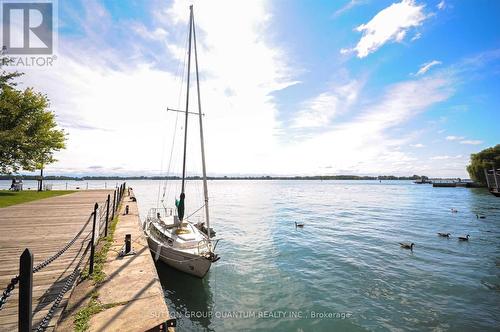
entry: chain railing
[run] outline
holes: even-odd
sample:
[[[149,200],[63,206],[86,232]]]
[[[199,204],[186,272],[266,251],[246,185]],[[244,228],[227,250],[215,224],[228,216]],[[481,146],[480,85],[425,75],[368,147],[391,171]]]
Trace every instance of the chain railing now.
[[[86,239],[90,234],[92,236],[72,273],[68,276],[64,285],[55,299],[53,304],[49,311],[36,328],[36,331],[45,331],[56,310],[59,306],[66,292],[72,287],[76,277],[80,272],[80,266],[87,255],[88,250],[90,247],[89,268],[89,274],[93,274],[95,247],[102,235],[107,236],[108,226],[109,221],[113,219],[119,207],[119,203],[122,199],[126,188],[126,182],[115,188],[112,199],[110,194],[102,204],[95,203],[93,211],[78,233],[62,248],[56,253],[42,262],[33,267],[33,255],[29,249],[26,249],[20,257],[20,274],[12,278],[0,297],[0,311],[14,290],[19,283],[19,331],[32,331],[32,298],[33,274],[38,272],[48,266],[67,251],[77,240],[84,232],[91,220],[93,221],[92,230],[86,234]]]
[[[11,294],[11,293],[15,288],[15,287],[19,281],[19,276],[15,276],[17,277],[12,278],[10,282],[6,288],[3,292],[1,297],[0,298],[0,310],[1,310],[3,305],[6,303],[8,298]]]

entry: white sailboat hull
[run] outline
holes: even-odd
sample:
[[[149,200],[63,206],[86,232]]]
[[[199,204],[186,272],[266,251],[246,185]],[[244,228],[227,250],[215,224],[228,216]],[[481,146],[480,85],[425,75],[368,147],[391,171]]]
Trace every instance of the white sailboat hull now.
[[[151,237],[148,237],[148,243],[154,259],[157,261],[159,260],[168,265],[178,270],[200,278],[203,278],[209,270],[212,262],[203,256],[195,255],[173,249],[167,246],[161,244]]]

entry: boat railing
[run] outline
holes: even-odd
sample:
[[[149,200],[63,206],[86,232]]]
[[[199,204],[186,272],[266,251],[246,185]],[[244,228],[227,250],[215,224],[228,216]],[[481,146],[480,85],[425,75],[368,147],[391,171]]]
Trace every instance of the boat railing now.
[[[162,208],[151,208],[148,213],[147,218],[149,219],[167,217],[167,216],[171,216],[174,214],[174,210],[173,208],[169,208],[166,207]]]
[[[209,242],[207,239],[203,239],[198,242],[197,251],[198,249],[198,254],[199,256],[202,251],[200,249],[203,245],[205,248],[206,249],[202,252],[205,252],[210,251]]]

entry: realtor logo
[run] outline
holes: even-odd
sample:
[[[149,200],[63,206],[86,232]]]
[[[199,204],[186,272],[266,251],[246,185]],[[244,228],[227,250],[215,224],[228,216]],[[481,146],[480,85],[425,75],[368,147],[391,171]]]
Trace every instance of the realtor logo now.
[[[5,52],[10,55],[35,54],[53,54],[53,28],[54,24],[53,19],[54,18],[53,5],[51,2],[8,2],[2,2],[2,47]]]

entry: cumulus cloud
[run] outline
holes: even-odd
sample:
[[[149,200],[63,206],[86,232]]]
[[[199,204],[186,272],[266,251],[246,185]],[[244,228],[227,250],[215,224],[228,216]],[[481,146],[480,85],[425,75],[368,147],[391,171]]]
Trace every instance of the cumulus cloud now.
[[[421,66],[416,74],[417,75],[421,75],[426,73],[434,66],[442,64],[442,62],[437,60],[432,60],[432,61],[422,64]]]
[[[416,143],[418,144],[412,144],[409,146],[416,148],[421,148],[425,147],[425,145],[420,143]]]
[[[356,53],[359,58],[363,58],[374,52],[388,42],[392,41],[401,42],[405,37],[408,30],[420,26],[426,18],[423,10],[425,5],[418,5],[412,0],[402,0],[401,2],[392,4],[375,15],[368,23],[362,24],[356,28],[356,31],[361,32],[363,35],[355,47],[351,49],[342,49],[341,53],[345,54],[349,51]]]

